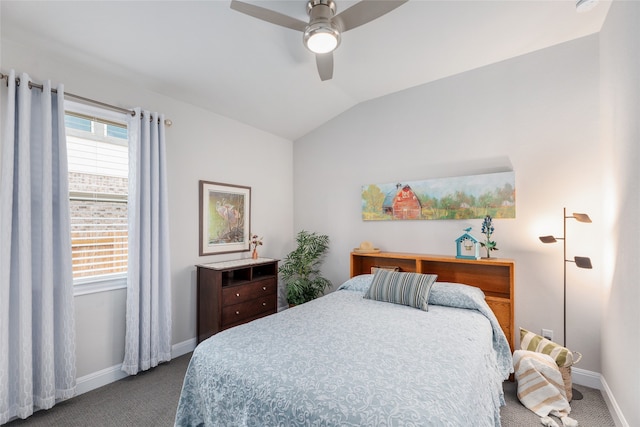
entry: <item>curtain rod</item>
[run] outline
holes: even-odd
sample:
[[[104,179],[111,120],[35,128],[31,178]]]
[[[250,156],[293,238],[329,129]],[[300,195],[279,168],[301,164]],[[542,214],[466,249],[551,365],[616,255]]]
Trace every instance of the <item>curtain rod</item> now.
[[[65,98],[68,97],[88,103],[96,105],[119,112],[135,116],[135,111],[121,107],[116,106],[68,92],[64,91]],[[34,87],[41,90],[43,89],[43,85],[39,84],[29,81],[28,84],[30,89]],[[9,75],[0,72],[0,80],[7,80],[7,86],[8,84]],[[169,127],[172,125],[172,121],[169,118],[164,120],[165,125]],[[16,81],[19,86],[20,83],[20,78],[16,76]],[[51,90],[53,93],[57,93],[57,89],[53,88]]]

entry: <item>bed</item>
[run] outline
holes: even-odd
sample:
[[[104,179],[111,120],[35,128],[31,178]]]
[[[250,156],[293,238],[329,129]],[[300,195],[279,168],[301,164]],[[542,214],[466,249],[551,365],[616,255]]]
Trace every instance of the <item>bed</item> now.
[[[511,349],[502,328],[480,288],[462,284],[437,281],[430,286],[427,311],[405,305],[364,298],[376,276],[368,273],[354,275],[335,291],[318,299],[219,333],[200,343],[194,352],[186,373],[175,420],[177,426],[485,426],[500,426],[500,406],[504,404],[502,383],[512,371]]]

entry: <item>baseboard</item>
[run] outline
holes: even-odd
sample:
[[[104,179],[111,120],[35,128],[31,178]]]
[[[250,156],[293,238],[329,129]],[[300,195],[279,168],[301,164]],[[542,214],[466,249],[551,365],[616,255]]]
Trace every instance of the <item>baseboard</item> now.
[[[172,346],[172,358],[176,358],[183,355],[193,351],[197,344],[196,337],[191,339],[187,340]]]
[[[611,415],[614,420],[616,427],[630,427],[615,399],[611,390],[602,375],[598,373],[578,368],[572,367],[572,383],[600,390]]]
[[[122,364],[118,364],[108,368],[77,378],[76,383],[76,396],[99,388],[124,378],[128,376],[125,372],[121,370]],[[196,346],[196,339],[194,338],[174,345],[172,346],[171,355],[172,358],[176,358],[194,350]]]
[[[104,386],[124,378],[128,376],[128,374],[121,370],[122,364],[118,364],[108,368],[77,378],[76,383],[76,396]]]
[[[572,378],[572,382],[576,384],[600,390],[602,390],[602,378],[600,373],[595,372],[573,367],[571,368]]]
[[[602,391],[603,397],[605,401],[614,420],[616,427],[629,427],[629,424],[626,420],[618,404],[613,396],[612,392],[604,378],[602,378]]]

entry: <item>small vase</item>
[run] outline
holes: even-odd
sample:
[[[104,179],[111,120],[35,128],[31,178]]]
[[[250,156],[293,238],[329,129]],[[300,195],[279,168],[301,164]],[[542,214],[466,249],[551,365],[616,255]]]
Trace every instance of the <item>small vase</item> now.
[[[252,254],[252,259],[258,259],[258,257],[257,248],[254,248]]]
[[[487,255],[486,257],[487,259],[491,258],[491,252],[487,247],[486,253],[487,251]]]

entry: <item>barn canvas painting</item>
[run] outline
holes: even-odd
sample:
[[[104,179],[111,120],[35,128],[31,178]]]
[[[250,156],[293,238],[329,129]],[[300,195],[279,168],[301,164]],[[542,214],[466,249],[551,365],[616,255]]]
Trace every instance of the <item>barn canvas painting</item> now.
[[[362,218],[366,221],[395,220],[423,220],[484,218],[487,214],[494,218],[515,218],[515,173],[512,171],[487,174],[381,184],[371,184],[362,186]]]
[[[250,201],[251,189],[248,187],[204,181],[200,181],[200,255],[245,251],[249,251],[250,207]]]

